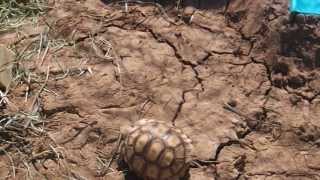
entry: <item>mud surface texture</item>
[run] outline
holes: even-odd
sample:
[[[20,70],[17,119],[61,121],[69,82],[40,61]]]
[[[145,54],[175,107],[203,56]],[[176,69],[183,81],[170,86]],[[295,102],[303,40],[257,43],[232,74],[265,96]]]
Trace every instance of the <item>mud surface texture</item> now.
[[[144,117],[168,121],[181,128],[192,138],[196,151],[195,163],[190,170],[190,180],[272,180],[316,180],[320,178],[320,22],[303,23],[299,22],[292,23],[289,19],[288,2],[283,0],[258,0],[207,1],[194,2],[182,1],[179,10],[171,4],[159,6],[139,1],[128,4],[127,9],[124,3],[92,0],[59,0],[52,4],[52,8],[35,30],[30,31],[27,26],[23,36],[0,40],[4,42],[14,44],[22,52],[28,44],[38,38],[39,32],[48,32],[48,42],[64,44],[59,48],[49,48],[45,58],[34,56],[32,60],[20,64],[26,69],[39,76],[38,81],[26,81],[17,85],[9,94],[10,104],[3,108],[4,112],[9,113],[17,110],[28,111],[36,104],[44,123],[34,125],[46,131],[41,135],[32,134],[21,139],[17,139],[18,144],[10,144],[1,157],[0,176],[12,178],[14,164],[14,176],[18,179],[117,179],[138,180],[124,168],[119,167],[116,160],[106,169],[111,158],[118,139],[120,126],[128,124]],[[30,92],[26,100],[26,91]]]

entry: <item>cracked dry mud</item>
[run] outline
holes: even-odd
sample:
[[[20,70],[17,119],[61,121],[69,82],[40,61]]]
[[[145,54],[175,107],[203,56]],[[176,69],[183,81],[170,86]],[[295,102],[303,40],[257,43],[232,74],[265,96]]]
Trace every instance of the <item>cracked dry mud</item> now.
[[[66,46],[54,53],[50,52],[41,67],[38,59],[26,65],[34,71],[45,75],[48,65],[52,66],[47,88],[56,93],[42,92],[43,113],[46,117],[46,128],[50,138],[61,152],[61,159],[41,159],[34,162],[35,178],[62,179],[69,177],[77,179],[124,179],[124,172],[110,171],[99,177],[99,159],[110,160],[112,151],[116,144],[120,126],[137,120],[142,117],[153,118],[170,122],[183,129],[194,141],[199,166],[195,166],[190,169],[190,180],[214,179],[219,180],[246,179],[259,180],[283,179],[294,180],[320,179],[320,53],[320,37],[319,24],[304,25],[288,24],[287,2],[280,0],[234,0],[229,3],[211,2],[210,9],[200,8],[194,12],[192,22],[179,20],[174,22],[178,17],[172,8],[165,16],[155,6],[136,3],[130,5],[126,14],[123,5],[109,4],[94,0],[61,0],[55,2],[54,7],[44,19],[53,29],[51,37],[74,41],[75,45]],[[112,59],[103,58],[93,48],[92,39],[106,39],[112,46]],[[10,96],[11,100],[17,103],[21,109],[28,107],[30,103],[23,104],[25,88],[21,85]],[[40,152],[49,148],[49,141],[37,138],[31,142],[34,152]],[[63,78],[63,69],[91,68],[92,74],[87,72],[80,77],[75,73]],[[227,103],[243,114],[236,114],[223,107]],[[17,171],[16,177],[21,178],[26,177],[26,170]],[[20,44],[27,44],[30,39],[24,39]],[[111,167],[116,171],[117,163],[113,163]],[[136,179],[127,175],[126,179]],[[2,167],[4,172],[9,170]]]

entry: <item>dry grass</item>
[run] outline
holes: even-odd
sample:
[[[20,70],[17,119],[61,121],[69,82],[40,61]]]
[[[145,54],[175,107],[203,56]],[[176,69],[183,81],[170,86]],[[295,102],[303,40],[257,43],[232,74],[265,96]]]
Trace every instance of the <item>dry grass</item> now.
[[[45,130],[45,119],[41,112],[41,101],[39,101],[42,92],[44,91],[49,79],[50,71],[49,66],[47,72],[44,76],[33,72],[23,66],[23,61],[28,61],[38,55],[42,63],[45,59],[49,48],[57,49],[61,47],[61,43],[54,41],[49,42],[47,39],[47,33],[45,32],[40,34],[23,47],[18,43],[14,44],[9,47],[15,54],[13,73],[13,79],[9,87],[5,92],[1,92],[1,99],[0,103],[3,108],[10,107],[11,111],[2,111],[0,115],[0,153],[0,157],[8,159],[7,166],[8,172],[5,172],[6,176],[0,178],[7,178],[11,179],[15,178],[18,172],[25,174],[26,179],[33,179],[34,176],[42,176],[33,168],[33,163],[39,160],[50,158],[58,159],[62,156],[53,140],[50,139]],[[2,0],[0,3],[0,34],[10,33],[14,32],[19,33],[19,27],[28,24],[37,22],[39,17],[48,11],[47,0]],[[39,88],[34,92],[31,107],[24,110],[19,110],[9,98],[10,92],[17,84],[26,84],[29,88],[31,83],[39,84]],[[39,153],[33,145],[36,139],[48,141],[48,148]],[[29,93],[30,89],[27,88],[25,101],[28,101]]]
[[[13,73],[13,80],[9,89],[5,92],[0,94],[2,97],[0,104],[5,108],[11,106],[11,109],[17,110],[4,113],[0,112],[0,157],[6,157],[7,161],[6,164],[8,168],[7,178],[11,179],[22,173],[25,174],[26,179],[32,179],[36,176],[42,176],[34,167],[37,162],[42,162],[48,159],[53,159],[59,163],[68,177],[71,176],[69,171],[68,164],[63,160],[64,154],[46,131],[46,118],[42,111],[42,103],[41,99],[44,92],[49,92],[47,85],[50,81],[64,78],[75,75],[80,76],[85,73],[93,74],[91,68],[63,68],[55,58],[55,53],[66,46],[73,47],[74,42],[69,42],[65,39],[55,39],[50,36],[50,32],[55,31],[48,23],[40,34],[33,34],[32,37],[24,36],[8,47],[15,53]],[[45,14],[47,9],[47,0],[5,0],[0,2],[0,34],[10,33],[14,32],[19,34],[24,25],[28,25],[31,23],[38,24],[39,17]],[[112,48],[111,43],[104,39],[97,39],[94,37],[90,37],[92,47],[97,57],[111,62],[114,58],[111,56]],[[36,60],[40,66],[44,65],[49,54],[51,56],[51,60],[56,62],[61,68],[61,72],[55,72],[51,71],[49,66],[46,73],[38,73],[24,66],[30,62]],[[31,102],[29,107],[23,110],[17,108],[13,108],[15,105],[10,95],[11,91],[21,84],[26,85],[24,102]],[[106,160],[100,159],[102,173],[107,173],[113,160]],[[48,145],[39,151],[37,147],[37,140]],[[58,74],[62,74],[62,76],[57,77]],[[80,62],[81,65],[86,62]],[[121,72],[119,64],[119,73]]]
[[[44,13],[49,8],[47,5],[47,0],[2,0],[0,3],[0,33],[6,32],[11,30],[15,30],[15,28],[17,28],[25,24],[26,22],[26,18],[33,18],[33,20],[36,20],[38,16]]]

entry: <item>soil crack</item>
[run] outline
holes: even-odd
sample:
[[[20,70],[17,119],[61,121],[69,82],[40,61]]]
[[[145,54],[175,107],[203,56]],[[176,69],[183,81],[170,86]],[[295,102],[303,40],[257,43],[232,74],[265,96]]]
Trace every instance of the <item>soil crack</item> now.
[[[189,91],[183,91],[182,94],[181,100],[178,104],[178,106],[173,117],[171,121],[174,126],[175,124],[175,122],[177,118],[181,112],[183,105],[186,101],[185,100],[185,93]]]
[[[201,91],[204,91],[203,79],[199,77],[199,73],[196,69],[196,67],[200,64],[193,64],[192,62],[184,60],[182,56],[178,51],[174,44],[167,39],[163,37],[159,34],[155,33],[151,28],[148,28],[148,30],[153,37],[159,42],[163,42],[167,44],[172,49],[173,49],[175,56],[179,62],[183,65],[191,68],[195,76],[194,76],[197,81],[198,85],[199,83],[201,87]],[[211,54],[207,54],[209,55],[205,56],[205,59],[201,60],[201,62],[205,61],[207,59],[211,56]],[[185,69],[185,67],[182,68]]]

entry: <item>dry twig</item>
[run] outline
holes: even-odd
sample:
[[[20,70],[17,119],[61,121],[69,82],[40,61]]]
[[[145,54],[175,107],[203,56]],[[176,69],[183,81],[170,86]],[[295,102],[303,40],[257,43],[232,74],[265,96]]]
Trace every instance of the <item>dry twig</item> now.
[[[113,162],[116,158],[117,153],[118,153],[121,148],[121,144],[122,136],[120,133],[119,135],[116,146],[112,153],[111,158],[107,165],[106,164],[100,172],[99,171],[99,176],[103,176],[106,175],[106,174],[110,168]]]
[[[35,97],[31,106],[31,111],[33,112],[35,109],[34,110],[35,106],[35,105],[37,102],[41,93],[44,89],[47,84],[49,77],[50,70],[50,66],[48,66],[46,76],[46,78],[43,84],[40,88],[36,95],[35,96]]]

